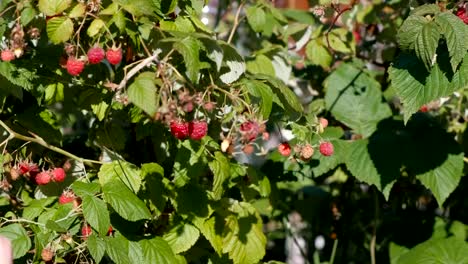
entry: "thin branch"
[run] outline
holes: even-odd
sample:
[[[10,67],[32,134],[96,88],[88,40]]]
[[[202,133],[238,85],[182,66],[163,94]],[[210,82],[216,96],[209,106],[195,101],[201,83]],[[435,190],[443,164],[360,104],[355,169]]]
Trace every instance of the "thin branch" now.
[[[128,72],[120,83],[117,89],[117,90],[121,90],[122,88],[126,86],[127,81],[133,77],[134,75],[154,61],[158,61],[157,58],[160,52],[156,52],[152,55],[143,60]]]
[[[38,136],[33,137],[25,136],[14,131],[9,127],[2,121],[0,119],[0,126],[2,126],[10,135],[10,137],[29,142],[33,142],[53,151],[61,154],[75,160],[82,162],[91,166],[94,164],[104,164],[104,162],[89,159],[85,159],[77,156],[73,154],[55,146],[51,145],[45,141],[45,140]]]
[[[463,159],[465,163],[468,163],[468,157],[464,157]]]
[[[240,13],[242,9],[245,4],[245,2],[242,2],[239,6],[236,12],[235,19],[234,18],[234,23],[227,41],[227,43],[231,43],[232,40],[236,30],[239,25],[239,19]]]

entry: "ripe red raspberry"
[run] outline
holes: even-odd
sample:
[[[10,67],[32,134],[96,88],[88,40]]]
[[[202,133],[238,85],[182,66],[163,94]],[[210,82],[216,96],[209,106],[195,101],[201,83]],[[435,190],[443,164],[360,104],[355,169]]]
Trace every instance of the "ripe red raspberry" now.
[[[190,138],[194,140],[199,140],[206,136],[208,129],[208,125],[206,121],[198,121],[196,120],[189,123],[189,130]]]
[[[47,247],[43,249],[41,253],[42,260],[45,262],[48,262],[52,260],[54,256],[54,252],[48,247]]]
[[[290,155],[291,153],[291,145],[290,147],[289,143],[285,142],[278,145],[278,150],[280,154],[286,157]]]
[[[56,168],[52,170],[52,181],[57,182],[63,182],[66,176],[66,174],[63,168]]]
[[[103,60],[105,56],[105,50],[98,46],[95,46],[89,49],[87,54],[89,63],[92,64],[97,64],[101,62]]]
[[[320,144],[319,149],[320,153],[325,156],[329,156],[333,155],[334,151],[334,148],[332,143],[330,142],[324,142]]]
[[[64,204],[69,203],[74,201],[76,197],[75,198],[75,194],[71,191],[64,191],[59,198],[59,204]]]
[[[461,7],[457,9],[456,15],[466,24],[468,24],[468,14],[466,12],[466,8],[462,7]]]
[[[361,42],[362,38],[359,32],[355,30],[355,31],[352,32],[356,42],[358,44]]]
[[[6,61],[7,62],[11,61],[15,59],[15,55],[14,52],[8,49],[4,50],[2,50],[1,53],[1,57],[2,61]]]
[[[187,138],[189,135],[189,124],[186,122],[184,122],[179,120],[177,121],[171,121],[170,126],[170,128],[172,135],[178,139],[182,139],[180,140]]]
[[[19,171],[21,174],[25,174],[29,172],[30,170],[30,165],[27,161],[23,161],[18,164]]]
[[[427,105],[422,105],[424,106],[421,106],[419,110],[421,110],[419,111],[424,113],[429,111],[427,110],[429,110]]]
[[[313,148],[310,144],[305,144],[301,149],[300,154],[300,158],[303,160],[308,160],[312,157],[314,153],[314,149]]]
[[[115,65],[119,64],[121,62],[122,58],[122,50],[119,48],[113,47],[109,49],[108,49],[106,53],[106,57],[110,64]]]
[[[82,239],[84,240],[88,240],[86,239],[92,234],[92,230],[90,226],[88,225],[83,225],[82,229],[81,230]]]
[[[260,131],[260,127],[258,123],[254,121],[246,121],[240,125],[240,131],[243,137],[246,141],[252,141],[256,138]]]
[[[113,234],[114,230],[113,230],[112,226],[109,226],[107,234],[108,236]]]
[[[45,185],[49,183],[51,179],[51,177],[50,172],[46,171],[41,171],[43,172],[38,173],[35,178],[37,184],[40,185]]]
[[[77,76],[84,70],[85,62],[82,60],[78,59],[74,57],[69,57],[66,64],[66,68],[68,73],[73,76]]]

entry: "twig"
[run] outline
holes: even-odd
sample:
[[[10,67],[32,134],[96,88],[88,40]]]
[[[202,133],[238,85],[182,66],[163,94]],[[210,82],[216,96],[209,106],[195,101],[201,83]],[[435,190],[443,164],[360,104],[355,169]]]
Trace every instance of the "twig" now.
[[[463,159],[465,163],[468,163],[468,157],[464,157]]]
[[[152,55],[143,60],[128,72],[120,83],[117,89],[117,90],[121,90],[122,88],[126,86],[127,81],[132,78],[135,74],[145,67],[149,65],[151,62],[156,61],[160,51],[157,51]]]
[[[245,2],[242,2],[239,6],[236,12],[236,13],[233,26],[227,41],[227,43],[231,43],[232,40],[236,30],[239,24],[239,19],[240,13],[242,9],[245,4]]]
[[[32,142],[36,143],[44,147],[53,151],[61,154],[70,158],[87,164],[91,166],[94,164],[104,164],[103,162],[89,159],[85,159],[77,156],[73,154],[55,146],[48,144],[45,140],[38,136],[32,137],[25,136],[14,131],[9,127],[2,121],[0,119],[0,126],[1,126],[10,134],[9,138],[10,137],[25,141]]]
[[[337,247],[338,245],[338,239],[335,239],[333,246],[331,255],[330,259],[329,264],[333,264],[335,259]]]

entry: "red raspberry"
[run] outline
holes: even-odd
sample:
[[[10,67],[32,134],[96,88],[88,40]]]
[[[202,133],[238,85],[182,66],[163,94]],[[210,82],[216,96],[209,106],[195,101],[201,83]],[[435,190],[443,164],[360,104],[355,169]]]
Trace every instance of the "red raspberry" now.
[[[243,137],[246,141],[253,141],[257,136],[260,130],[260,128],[257,122],[253,121],[246,121],[240,125],[240,130]]]
[[[75,198],[75,194],[71,191],[64,191],[59,198],[59,204],[64,204],[69,203],[74,201],[76,197]]]
[[[114,230],[113,230],[112,226],[109,226],[107,234],[108,236],[113,234]]]
[[[73,76],[77,76],[84,70],[85,62],[82,60],[78,59],[74,57],[69,57],[66,64],[66,68],[68,73]]]
[[[203,138],[207,133],[208,129],[208,126],[206,121],[198,121],[196,120],[189,123],[189,130],[190,138],[194,140],[199,140]]]
[[[185,122],[178,120],[180,121],[171,121],[170,126],[170,128],[172,135],[178,139],[182,139],[180,140],[187,138],[189,135],[189,124]]]
[[[426,113],[424,112],[428,112],[428,110],[429,110],[427,105],[422,105],[424,106],[421,106],[420,110],[419,108],[420,112]]]
[[[115,65],[119,64],[121,62],[122,58],[122,51],[120,48],[112,47],[112,48],[107,50],[106,55],[106,57],[110,64]]]
[[[101,47],[95,46],[89,49],[87,54],[89,63],[92,64],[97,64],[101,62],[103,60],[105,56],[105,52]]]
[[[21,174],[25,174],[29,172],[30,170],[30,164],[28,162],[24,161],[23,161],[18,164],[19,170],[19,171]]]
[[[278,150],[280,154],[287,157],[288,156],[291,154],[291,145],[290,147],[289,143],[285,142],[278,145]]]
[[[328,120],[326,118],[320,117],[322,118],[319,118],[320,125],[324,128],[326,128],[328,125]]]
[[[466,24],[468,24],[468,16],[466,12],[466,8],[462,7],[461,7],[457,9],[456,15]]]
[[[92,234],[92,230],[90,226],[88,225],[83,225],[82,229],[81,230],[82,238],[83,240],[87,240],[88,237]]]
[[[262,134],[262,138],[264,141],[268,141],[270,137],[270,134],[267,132],[263,132]]]
[[[358,44],[361,42],[362,38],[359,32],[355,30],[355,31],[352,32],[356,42]]]
[[[66,174],[63,168],[56,168],[52,170],[52,180],[55,182],[63,182],[66,176]]]
[[[333,155],[334,151],[334,148],[332,143],[330,142],[324,142],[320,144],[319,149],[320,153],[325,156],[329,156]]]
[[[310,144],[305,144],[301,149],[300,154],[300,158],[303,160],[308,160],[312,157],[314,153],[314,149],[313,148]]]
[[[35,178],[37,184],[40,185],[45,185],[49,183],[51,179],[51,177],[50,172],[46,171],[41,171],[43,172],[38,173]]]
[[[2,50],[1,53],[1,57],[2,61],[6,61],[7,62],[11,61],[15,59],[15,55],[14,52],[8,49],[4,50]]]
[[[45,262],[48,262],[52,260],[54,256],[54,252],[49,248],[47,247],[43,249],[41,253],[42,260]]]

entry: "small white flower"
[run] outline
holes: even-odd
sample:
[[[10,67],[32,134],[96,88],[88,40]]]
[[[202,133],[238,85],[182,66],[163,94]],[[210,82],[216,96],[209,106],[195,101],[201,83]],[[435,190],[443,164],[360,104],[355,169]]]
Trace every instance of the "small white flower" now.
[[[325,244],[325,240],[323,236],[321,235],[320,235],[316,237],[314,243],[316,249],[321,250],[324,248]]]

